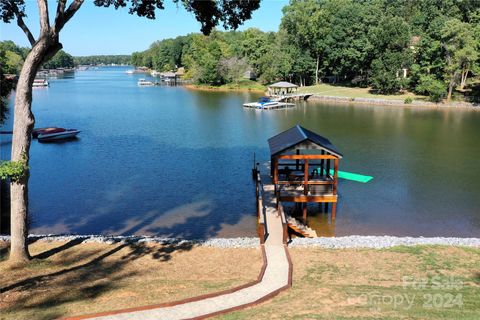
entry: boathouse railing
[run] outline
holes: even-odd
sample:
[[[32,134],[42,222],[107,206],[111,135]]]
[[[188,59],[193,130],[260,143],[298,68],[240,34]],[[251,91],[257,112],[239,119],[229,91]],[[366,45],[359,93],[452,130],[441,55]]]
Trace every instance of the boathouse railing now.
[[[258,224],[257,229],[258,235],[260,239],[260,243],[264,245],[268,232],[265,222],[265,210],[263,202],[263,187],[259,170],[257,168],[255,180],[256,184],[256,198],[257,220]]]
[[[288,223],[286,219],[286,216],[284,211],[283,206],[279,200],[278,205],[278,212],[280,216],[282,222],[283,234],[283,242],[285,245],[288,241]]]

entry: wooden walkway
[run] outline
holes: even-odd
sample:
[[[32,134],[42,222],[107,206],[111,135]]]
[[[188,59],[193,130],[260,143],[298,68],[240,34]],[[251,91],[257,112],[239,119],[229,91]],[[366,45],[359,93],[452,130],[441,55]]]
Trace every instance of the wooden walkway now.
[[[277,200],[276,200],[273,182],[269,174],[270,170],[270,166],[269,162],[263,164],[260,168],[261,176],[261,180],[263,184],[264,196],[267,202],[265,203],[267,210],[274,212],[278,215],[282,224],[283,240],[285,244],[288,236],[288,229],[292,230],[298,235],[309,238],[314,238],[318,236],[315,230],[312,229],[303,223],[299,221],[293,217],[289,216],[284,212],[283,207],[281,202],[277,204]]]

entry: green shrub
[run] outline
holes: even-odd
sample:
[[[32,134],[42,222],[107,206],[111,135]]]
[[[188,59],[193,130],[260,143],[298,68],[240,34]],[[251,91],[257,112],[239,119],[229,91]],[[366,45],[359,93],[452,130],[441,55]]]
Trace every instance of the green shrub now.
[[[413,102],[413,98],[411,97],[407,97],[406,99],[405,97],[404,104],[411,104]]]
[[[21,179],[27,172],[28,171],[28,167],[25,162],[26,161],[1,161],[0,164],[0,180],[4,180],[9,179],[12,181],[17,181]]]
[[[436,79],[430,75],[421,76],[417,85],[415,88],[416,93],[427,95],[429,96],[429,100],[433,102],[440,102],[446,95],[446,88],[445,84],[441,81]]]

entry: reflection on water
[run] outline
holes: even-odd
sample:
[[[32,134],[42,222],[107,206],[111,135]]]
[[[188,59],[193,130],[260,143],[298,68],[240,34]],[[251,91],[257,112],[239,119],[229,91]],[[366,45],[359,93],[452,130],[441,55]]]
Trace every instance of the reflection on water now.
[[[328,203],[309,203],[307,207],[307,224],[311,229],[315,230],[319,237],[331,237],[336,236],[335,231],[335,220],[332,220],[330,212],[331,208],[331,203],[328,208],[325,205]],[[286,214],[296,218],[298,221],[302,221],[302,210],[298,207],[296,208],[294,204],[285,204],[284,209]]]
[[[327,237],[331,237],[335,236],[335,220],[332,221],[328,214],[324,213],[317,212],[312,215],[311,215],[309,220],[307,222],[309,227],[315,230],[316,231],[318,236]]]
[[[368,184],[339,180],[339,198],[335,226],[328,222],[326,215],[309,208],[309,222],[320,234],[341,236],[350,234],[433,236],[480,236],[480,172],[478,168],[480,113],[466,110],[451,110],[392,107],[335,105],[301,101],[296,108],[267,112],[241,108],[244,102],[256,100],[259,95],[250,93],[189,91],[181,87],[137,87],[137,80],[145,75],[125,75],[125,68],[102,68],[98,70],[77,72],[74,78],[52,78],[50,88],[34,91],[33,107],[37,126],[61,126],[83,130],[76,141],[62,144],[40,144],[34,140],[31,149],[30,203],[32,232],[59,232],[119,234],[144,234],[193,238],[207,238],[217,236],[256,236],[255,201],[250,172],[254,152],[259,162],[269,160],[267,138],[298,124],[328,137],[344,155],[339,170],[374,176]],[[11,146],[8,141],[0,141],[2,159],[8,158]],[[11,118],[5,124],[5,130],[11,129]]]

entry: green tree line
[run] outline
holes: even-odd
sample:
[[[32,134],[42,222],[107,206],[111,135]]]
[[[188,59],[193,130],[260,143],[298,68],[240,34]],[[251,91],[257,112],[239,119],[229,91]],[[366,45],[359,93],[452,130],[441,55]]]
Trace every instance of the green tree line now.
[[[21,47],[15,44],[13,41],[8,40],[6,41],[0,41],[0,55],[1,71],[5,74],[18,74],[22,67],[25,59],[30,51],[30,49],[25,47]],[[41,66],[45,69],[68,68],[74,68],[74,60],[73,56],[69,54],[62,50],[61,50],[56,54],[47,62]]]
[[[23,65],[25,59],[30,51],[30,49],[16,45],[13,41],[8,40],[6,41],[0,41],[0,125],[5,121],[8,109],[8,103],[7,98],[13,88],[14,90],[16,83],[16,79],[11,77],[5,76],[9,74],[15,75],[19,73]],[[61,50],[47,62],[43,64],[43,68],[47,69],[66,68],[74,68],[74,57],[62,50]]]
[[[129,55],[95,55],[91,56],[78,56],[74,57],[74,61],[75,65],[108,65],[112,64],[121,65],[125,65],[130,64],[131,56]]]
[[[378,93],[392,94],[405,90],[427,95],[435,102],[446,97],[449,101],[456,90],[463,91],[471,79],[480,76],[480,7],[477,0],[406,0],[402,1],[388,0],[292,0],[283,9],[283,16],[278,32],[264,32],[253,28],[242,32],[214,32],[209,36],[194,34],[154,42],[146,51],[132,53],[132,65],[154,68],[159,71],[171,70],[181,66],[186,68],[188,77],[199,83],[217,85],[237,80],[247,70],[254,71],[261,82],[266,83],[278,80],[292,81],[300,85],[309,85],[322,82],[339,83],[348,85],[370,87]]]

